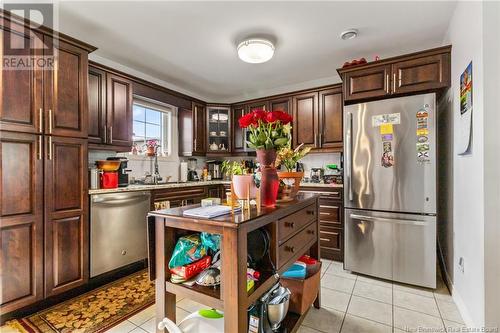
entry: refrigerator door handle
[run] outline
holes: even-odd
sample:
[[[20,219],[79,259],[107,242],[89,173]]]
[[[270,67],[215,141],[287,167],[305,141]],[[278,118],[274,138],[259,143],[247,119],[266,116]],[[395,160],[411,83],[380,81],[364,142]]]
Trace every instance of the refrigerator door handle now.
[[[347,134],[346,138],[347,140],[346,145],[347,159],[348,165],[346,169],[347,170],[348,192],[348,197],[349,201],[353,201],[352,178],[352,113],[348,111],[347,118],[348,125],[347,128]]]
[[[355,214],[350,214],[351,219],[360,220],[378,221],[383,222],[387,222],[401,224],[410,225],[421,226],[425,226],[428,224],[425,222],[406,219],[400,219],[384,218],[368,216],[361,215]]]

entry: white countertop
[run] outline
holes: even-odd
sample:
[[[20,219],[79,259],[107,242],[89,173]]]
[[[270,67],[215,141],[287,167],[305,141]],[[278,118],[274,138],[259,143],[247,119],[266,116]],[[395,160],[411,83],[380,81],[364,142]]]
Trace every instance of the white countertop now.
[[[121,187],[113,189],[89,189],[89,195],[111,193],[121,192],[140,191],[148,191],[158,189],[162,189],[179,188],[201,186],[219,185],[230,184],[230,181],[224,180],[213,180],[211,181],[204,181],[177,183],[170,183],[155,185],[130,185],[126,187]],[[324,188],[326,187],[341,188],[344,186],[341,184],[333,184],[311,183],[301,183],[301,186],[308,187],[315,187]]]

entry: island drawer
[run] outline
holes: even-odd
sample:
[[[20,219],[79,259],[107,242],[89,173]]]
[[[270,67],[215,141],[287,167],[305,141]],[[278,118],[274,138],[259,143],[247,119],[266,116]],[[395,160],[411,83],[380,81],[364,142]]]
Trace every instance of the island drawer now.
[[[299,231],[306,225],[312,221],[316,220],[317,214],[315,205],[310,205],[304,209],[283,218],[278,221],[278,228],[279,240],[280,244],[287,240],[291,236]]]
[[[317,225],[314,221],[304,228],[304,229],[280,246],[279,247],[278,256],[279,254],[279,269],[281,267],[295,256],[300,256],[302,253],[301,252],[309,243],[317,238]]]

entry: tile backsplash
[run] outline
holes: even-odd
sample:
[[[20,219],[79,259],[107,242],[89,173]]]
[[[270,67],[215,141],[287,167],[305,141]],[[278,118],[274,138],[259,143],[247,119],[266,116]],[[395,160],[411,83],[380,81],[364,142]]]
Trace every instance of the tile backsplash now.
[[[128,169],[132,170],[129,177],[140,178],[144,177],[145,172],[154,172],[154,166],[153,159],[142,156],[131,155],[127,153],[117,153],[112,151],[96,150],[89,150],[89,167],[93,165],[96,160],[103,160],[111,156],[124,156],[129,158]],[[308,176],[311,168],[324,168],[328,164],[337,164],[340,168],[341,157],[341,153],[310,153],[301,161],[304,165],[306,176]],[[171,176],[170,181],[179,181],[180,162],[188,159],[181,157],[173,158],[168,160],[160,157],[158,161],[160,175],[164,177]],[[203,157],[197,157],[197,172],[200,177],[207,158]],[[255,159],[255,157],[231,157],[223,159],[232,160]]]

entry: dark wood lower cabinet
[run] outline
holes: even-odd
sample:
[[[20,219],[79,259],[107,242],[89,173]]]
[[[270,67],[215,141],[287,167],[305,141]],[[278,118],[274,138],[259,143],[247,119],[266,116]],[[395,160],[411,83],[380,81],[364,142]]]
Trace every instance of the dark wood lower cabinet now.
[[[87,183],[87,139],[82,139],[55,137],[46,137],[47,148],[45,166],[45,201],[46,205],[45,230],[45,297],[52,296],[84,284],[89,280],[89,269],[88,220],[87,213],[88,208]]]
[[[316,187],[301,187],[301,191],[321,193],[319,215],[320,225],[320,239],[321,257],[326,259],[339,261],[343,262],[344,256],[344,228],[343,205],[343,194],[342,188],[324,187],[314,188]]]
[[[41,152],[41,136],[23,133],[0,132],[0,197],[0,239],[1,247],[0,252],[0,313],[6,313],[33,303],[43,298],[43,164]]]

